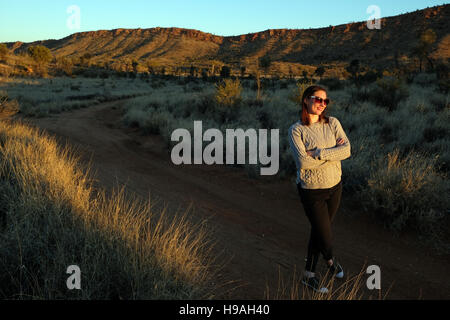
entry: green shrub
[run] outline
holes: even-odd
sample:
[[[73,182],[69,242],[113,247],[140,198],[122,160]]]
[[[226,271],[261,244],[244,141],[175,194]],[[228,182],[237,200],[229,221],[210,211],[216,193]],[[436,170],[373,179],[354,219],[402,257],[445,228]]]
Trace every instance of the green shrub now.
[[[199,100],[195,105],[197,110],[200,114],[205,114],[214,112],[215,106],[215,96],[211,94],[205,94],[207,95],[202,95]]]
[[[442,79],[438,81],[438,90],[439,92],[447,94],[450,90],[450,79]]]
[[[374,71],[369,71],[364,74],[365,75],[360,75],[358,76],[358,80],[361,85],[367,85],[375,82],[377,79],[382,77],[382,75]]]
[[[376,80],[377,85],[377,89],[372,91],[371,100],[380,106],[388,109],[388,111],[394,111],[397,107],[400,101],[407,98],[409,94],[408,91],[400,80],[391,78],[386,78]]]
[[[36,45],[38,46],[32,46],[28,48],[28,53],[31,57],[36,62],[40,65],[41,64],[45,64],[51,61],[52,57],[51,51],[46,47],[41,45]]]
[[[435,228],[450,204],[449,198],[441,196],[450,192],[448,182],[435,170],[435,160],[418,153],[411,152],[402,157],[399,150],[395,150],[373,165],[365,193],[366,205],[385,222],[388,227],[394,230],[401,230],[406,226],[411,226],[421,230],[431,230]]]
[[[345,82],[335,78],[326,78],[319,81],[319,84],[321,84],[327,88],[332,91],[339,90],[343,89],[345,85]]]
[[[288,87],[288,82],[284,81],[281,81],[280,84],[280,89],[287,89]]]
[[[373,98],[376,98],[374,95],[373,91],[369,89],[366,87],[357,87],[356,89],[352,89],[351,93],[352,99],[353,101],[357,101],[362,102],[374,100]],[[378,91],[377,94],[379,94]]]
[[[301,82],[297,82],[295,87],[288,98],[297,105],[301,106],[302,105],[302,101],[301,100],[304,92],[309,86],[309,84],[307,83]]]
[[[423,132],[423,137],[425,142],[429,143],[439,139],[442,139],[448,136],[448,132],[447,128],[439,127],[427,127]]]
[[[393,142],[397,140],[397,133],[395,130],[395,126],[389,123],[384,123],[380,131],[380,141],[384,144],[388,144]]]
[[[238,79],[235,80],[231,79],[225,79],[220,83],[216,85],[216,93],[215,97],[218,104],[228,106],[233,106],[238,104],[242,100],[241,95],[242,91],[242,87]]]
[[[435,97],[431,99],[431,103],[435,106],[435,111],[440,112],[441,112],[447,109],[450,110],[450,104],[448,100],[448,98],[439,97]]]
[[[413,83],[417,84],[423,87],[428,87],[436,83],[436,74],[428,73],[418,73],[414,78]]]
[[[168,123],[168,118],[171,118],[171,115],[169,114],[158,112],[151,112],[144,121],[142,129],[145,134],[159,134],[163,132]]]

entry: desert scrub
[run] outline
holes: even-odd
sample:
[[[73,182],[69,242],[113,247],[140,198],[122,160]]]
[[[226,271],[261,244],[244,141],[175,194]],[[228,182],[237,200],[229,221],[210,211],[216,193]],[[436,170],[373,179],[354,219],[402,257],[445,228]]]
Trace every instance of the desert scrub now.
[[[138,80],[131,82],[123,79],[119,80],[107,79],[84,79],[81,81],[77,79],[65,78],[53,78],[51,79],[40,79],[33,81],[29,81],[22,79],[15,79],[8,81],[0,81],[0,90],[4,92],[9,96],[10,100],[17,100],[19,109],[22,114],[26,116],[46,116],[53,113],[58,113],[74,109],[92,106],[100,103],[122,99],[126,99],[144,95],[151,94],[151,88],[143,81]]]
[[[299,275],[296,269],[289,276],[283,275],[279,271],[277,288],[275,292],[270,292],[268,284],[266,287],[264,298],[268,300],[342,300],[385,299],[389,292],[389,288],[382,297],[381,289],[378,293],[378,297],[372,297],[372,294],[369,295],[365,289],[365,284],[364,280],[366,276],[366,269],[364,265],[359,273],[351,276],[347,276],[344,281],[335,282],[335,277],[331,277],[327,272],[322,273],[324,274],[320,281],[320,287],[326,287],[329,291],[326,293],[320,293],[306,287],[302,282],[302,275]]]
[[[430,196],[429,201],[433,202],[434,194],[444,194],[446,190],[446,180],[440,174],[447,174],[450,161],[450,148],[446,139],[449,129],[447,120],[449,112],[447,95],[435,92],[435,85],[423,86],[413,83],[407,86],[402,82],[392,78],[385,78],[360,87],[358,92],[354,86],[345,82],[328,92],[332,102],[327,108],[328,115],[338,117],[352,144],[352,156],[342,162],[344,188],[360,201],[364,201],[369,212],[384,212],[375,215],[379,220],[397,230],[403,230],[406,226],[429,219],[430,223],[420,223],[422,229],[438,225],[435,221],[439,220],[440,213],[428,211],[427,201],[423,200],[412,201],[407,193],[397,193],[401,203],[411,202],[412,206],[407,207],[399,205],[395,214],[389,215],[388,207],[398,202],[394,201],[387,203],[377,202],[375,194],[382,195],[386,190],[386,182],[392,184],[391,188],[401,188],[403,182],[400,178],[394,179],[394,172],[417,172],[412,166],[413,161],[403,161],[409,152],[420,154],[417,170],[425,169],[419,163],[433,165],[431,176],[426,178],[435,178],[443,183],[423,185],[420,190],[428,190],[420,196],[424,198]],[[293,81],[286,87],[273,92],[269,90],[257,100],[256,93],[250,88],[251,82],[244,80],[245,87],[241,92],[241,101],[237,107],[228,107],[216,101],[217,87],[209,83],[202,83],[203,91],[183,90],[186,86],[174,85],[168,82],[166,86],[153,91],[151,95],[130,100],[126,104],[130,119],[134,119],[134,124],[144,127],[146,121],[155,125],[164,138],[169,149],[175,144],[170,140],[171,132],[178,128],[186,128],[192,133],[193,120],[203,120],[203,128],[217,128],[223,132],[228,128],[280,129],[280,159],[278,176],[282,178],[295,177],[295,164],[286,138],[289,126],[299,120],[300,98],[305,88],[310,85],[299,81]],[[380,163],[387,165],[387,154],[394,154],[396,149],[399,154],[399,163],[397,168],[386,173]],[[251,177],[258,178],[258,166],[252,165],[242,166]],[[392,98],[391,93],[395,92],[392,106],[383,102]],[[355,94],[359,94],[365,99],[355,99]],[[394,218],[402,216],[396,223]],[[152,120],[146,120],[151,116]]]
[[[15,113],[19,111],[19,105],[17,101],[18,100],[10,100],[8,95],[6,91],[0,91],[0,112],[2,112]]]
[[[344,88],[345,86],[345,81],[334,78],[324,78],[319,81],[319,85],[322,85],[329,90],[332,91],[340,90]]]
[[[403,230],[409,227],[415,228],[421,236],[429,235],[428,239],[434,238],[447,212],[449,204],[441,195],[448,193],[448,179],[447,179],[450,148],[445,138],[449,132],[448,121],[448,110],[444,107],[437,109],[429,97],[433,97],[445,104],[447,100],[446,96],[433,92],[433,86],[423,87],[413,84],[408,86],[410,94],[399,102],[391,113],[385,106],[374,103],[373,98],[374,92],[381,94],[379,84],[371,84],[361,89],[369,93],[369,101],[354,100],[342,91],[330,93],[334,103],[330,105],[329,114],[336,116],[341,122],[352,144],[352,154],[350,158],[342,162],[344,189],[352,190],[357,199],[365,204],[367,211],[373,213],[377,220],[394,230]],[[354,92],[353,88],[348,88],[347,92]],[[436,233],[425,231],[435,229]],[[389,96],[388,92],[384,95]]]
[[[290,100],[294,103],[298,105],[301,111],[302,101],[301,101],[304,91],[311,85],[306,83],[301,82],[297,82],[295,87],[291,92],[289,99]]]
[[[376,90],[372,91],[371,96],[371,100],[379,106],[384,107],[388,109],[388,111],[394,111],[397,107],[400,102],[408,97],[409,93],[406,86],[401,80],[392,78],[383,78],[376,81],[377,86]]]
[[[373,165],[366,188],[364,191],[366,199],[365,204],[368,208],[383,220],[388,227],[394,230],[401,230],[406,226],[411,226],[425,233],[437,230],[441,221],[445,216],[450,205],[449,198],[442,195],[450,193],[450,186],[447,179],[435,169],[435,160],[415,152],[410,152],[402,156],[398,150],[394,150],[385,157],[381,158]]]
[[[437,83],[437,79],[436,74],[426,73],[420,73],[416,75],[413,80],[413,83],[417,84],[423,87],[431,86],[436,83]]]
[[[242,87],[240,82],[237,78],[236,80],[230,79],[226,79],[216,85],[216,100],[219,105],[230,106],[234,106],[238,104],[241,100]]]
[[[88,168],[83,169],[78,159],[68,147],[61,149],[54,139],[39,131],[24,124],[0,122],[0,203],[1,213],[0,254],[3,260],[0,265],[1,297],[5,299],[186,299],[211,297],[212,293],[208,288],[211,262],[209,253],[211,246],[205,230],[201,224],[195,225],[182,216],[173,216],[164,211],[158,213],[153,210],[150,201],[140,199],[118,187],[109,195],[101,188],[95,187]],[[78,265],[81,270],[81,290],[68,290],[66,286],[67,275],[66,270],[69,265]]]

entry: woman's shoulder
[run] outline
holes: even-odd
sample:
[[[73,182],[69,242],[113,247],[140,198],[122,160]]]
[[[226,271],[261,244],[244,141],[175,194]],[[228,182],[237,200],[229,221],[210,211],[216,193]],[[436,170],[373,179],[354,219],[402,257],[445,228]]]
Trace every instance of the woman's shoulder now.
[[[340,121],[338,120],[339,119],[333,116],[328,116],[328,120],[331,125],[335,126],[340,124]]]
[[[289,128],[289,130],[290,132],[294,130],[302,130],[304,126],[301,121],[302,120],[298,120],[298,121],[292,124]]]
[[[329,123],[330,122],[339,122],[339,121],[336,117],[332,116],[328,116]]]

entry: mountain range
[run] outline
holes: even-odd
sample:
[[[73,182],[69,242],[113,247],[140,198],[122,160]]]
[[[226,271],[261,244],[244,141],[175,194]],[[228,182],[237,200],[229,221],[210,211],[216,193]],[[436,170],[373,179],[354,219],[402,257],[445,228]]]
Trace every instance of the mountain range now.
[[[268,57],[272,63],[270,68],[283,73],[294,72],[303,66],[315,66],[319,65],[339,67],[347,64],[354,59],[358,59],[362,64],[375,68],[385,68],[399,61],[407,63],[415,59],[413,53],[422,33],[428,29],[432,29],[436,35],[436,40],[433,44],[431,56],[435,59],[447,62],[450,57],[450,38],[449,29],[450,5],[446,4],[391,17],[381,18],[381,29],[369,29],[366,21],[314,29],[273,29],[235,36],[222,36],[191,29],[175,28],[124,29],[104,30],[75,33],[62,39],[37,41],[28,43],[18,42],[11,42],[6,45],[16,53],[25,51],[29,46],[40,44],[49,48],[55,57],[79,57],[88,53],[92,63],[101,63],[114,64],[135,61],[146,65],[151,64],[170,67],[181,66],[188,67],[192,65],[207,67],[213,64],[225,64],[237,69],[245,65],[249,71],[260,57]]]

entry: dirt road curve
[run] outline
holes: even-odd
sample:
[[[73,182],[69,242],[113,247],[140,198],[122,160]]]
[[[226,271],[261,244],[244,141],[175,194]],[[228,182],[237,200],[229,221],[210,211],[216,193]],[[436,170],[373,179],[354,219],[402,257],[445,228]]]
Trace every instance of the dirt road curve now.
[[[174,166],[160,136],[141,136],[137,131],[122,127],[119,121],[123,100],[68,112],[45,118],[30,120],[36,125],[78,147],[84,154],[84,159],[92,159],[98,182],[109,189],[117,183],[127,183],[127,189],[146,197],[150,193],[152,199],[158,199],[160,205],[167,204],[169,209],[183,211],[191,203],[193,207],[192,218],[198,221],[206,218],[215,240],[217,252],[222,252],[221,261],[229,261],[221,271],[221,281],[236,280],[235,284],[226,286],[217,298],[250,299],[263,299],[267,285],[271,296],[277,291],[279,272],[285,278],[303,269],[309,230],[309,226],[293,183],[266,177],[258,180],[248,178],[243,170],[222,166],[193,165],[189,166]],[[356,210],[349,211],[347,204],[351,202],[351,195],[347,194],[334,223],[335,252],[349,274],[357,274],[365,263],[380,265],[382,294],[392,285],[388,299],[450,299],[449,257],[435,255],[408,236],[395,237],[366,217],[361,217]],[[365,289],[365,296],[377,297],[377,292]],[[236,287],[233,291],[224,290]]]

